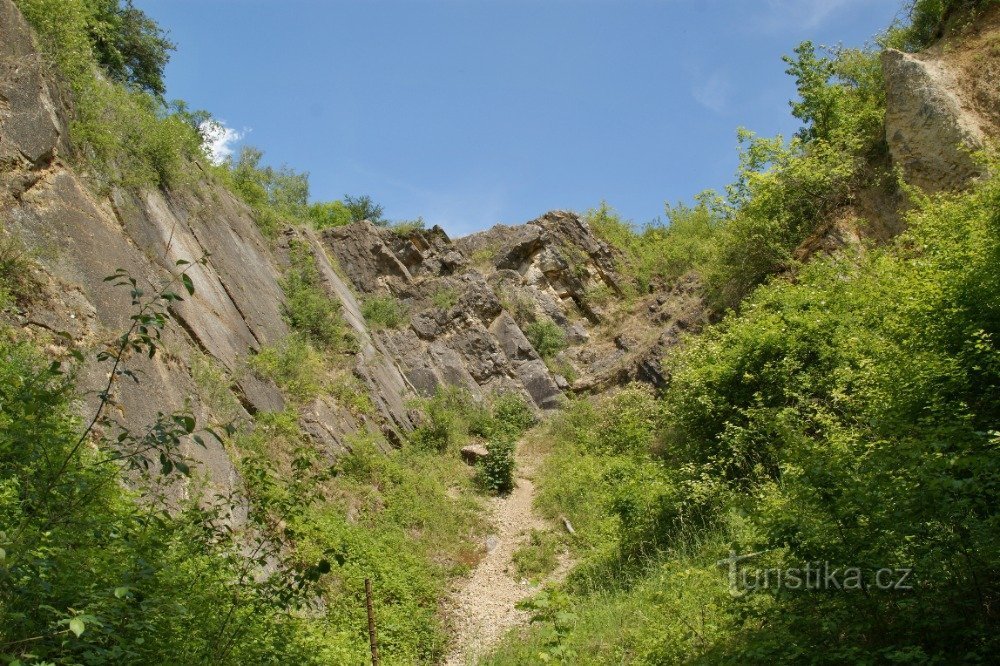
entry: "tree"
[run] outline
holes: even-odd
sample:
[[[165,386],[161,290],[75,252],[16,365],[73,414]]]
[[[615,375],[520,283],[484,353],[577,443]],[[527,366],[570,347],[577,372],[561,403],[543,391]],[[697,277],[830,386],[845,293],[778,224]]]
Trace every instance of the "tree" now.
[[[143,90],[161,99],[165,92],[163,73],[170,56],[169,52],[176,47],[167,37],[165,32],[144,12],[134,7],[131,0],[126,0],[124,4],[119,0],[89,0],[92,12],[88,30],[97,60],[110,78],[120,83]]]
[[[381,226],[387,226],[388,220],[383,217],[383,207],[373,201],[369,195],[353,196],[349,195],[345,195],[343,201],[344,204],[350,212],[352,221],[360,221],[367,220],[376,225]]]

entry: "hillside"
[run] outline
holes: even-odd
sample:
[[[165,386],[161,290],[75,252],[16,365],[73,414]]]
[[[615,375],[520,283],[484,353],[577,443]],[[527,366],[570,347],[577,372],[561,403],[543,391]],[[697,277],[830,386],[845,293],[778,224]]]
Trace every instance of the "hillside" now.
[[[666,210],[670,224],[634,228],[606,205],[585,213],[559,211],[455,239],[421,223],[387,224],[370,201],[309,203],[306,176],[261,166],[259,152],[214,165],[203,150],[206,116],[162,101],[162,34],[143,14],[114,0],[0,0],[0,657],[8,663],[365,663],[369,657],[363,580],[374,581],[383,663],[439,663],[471,640],[444,599],[462,580],[531,578],[508,635],[481,663],[989,662],[997,650],[997,392],[1000,387],[1000,263],[995,143],[1000,131],[1000,9],[995,2],[916,2],[908,25],[891,28],[871,49],[822,51],[804,43],[785,61],[800,93],[791,110],[803,127],[793,139],[741,133],[741,169],[729,190]],[[797,573],[814,563],[857,573],[856,591],[761,585],[735,590],[737,553],[756,553],[761,569]],[[910,588],[883,589],[875,571],[909,571]],[[497,532],[514,572],[492,568]]]

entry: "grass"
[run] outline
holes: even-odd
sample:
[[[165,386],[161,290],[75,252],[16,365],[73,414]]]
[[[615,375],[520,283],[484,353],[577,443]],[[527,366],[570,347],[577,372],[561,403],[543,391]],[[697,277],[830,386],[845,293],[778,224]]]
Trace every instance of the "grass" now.
[[[304,335],[316,346],[328,352],[341,353],[355,351],[356,342],[350,329],[341,315],[341,302],[330,297],[325,288],[311,246],[305,241],[293,239],[289,245],[290,265],[281,281],[281,286],[285,296],[284,313],[285,319],[292,328]]]
[[[457,290],[453,288],[445,287],[437,290],[431,295],[430,299],[432,303],[437,309],[448,310],[458,302],[459,298],[459,294]]]
[[[408,320],[408,315],[403,305],[394,297],[390,295],[384,296],[369,296],[362,304],[362,313],[368,325],[374,329],[394,329],[403,327]]]
[[[263,522],[293,537],[295,559],[301,562],[329,561],[331,570],[318,584],[324,602],[321,611],[312,610],[310,623],[320,640],[328,663],[363,663],[368,657],[363,579],[372,579],[379,624],[380,651],[385,663],[434,663],[442,657],[448,636],[438,613],[438,601],[445,593],[450,579],[467,571],[480,558],[479,545],[485,526],[468,470],[458,457],[412,447],[386,452],[384,443],[365,433],[347,439],[348,452],[331,466],[321,458],[298,428],[294,411],[259,415],[257,427],[239,433],[232,441],[251,498],[267,511]]]
[[[562,328],[550,319],[543,318],[529,324],[524,328],[524,333],[535,349],[543,359],[550,359],[567,347],[566,335]]]
[[[513,554],[513,561],[518,575],[522,577],[535,580],[544,576],[553,571],[558,563],[558,552],[560,544],[559,537],[550,532],[532,529],[528,541]]]
[[[221,423],[226,423],[237,417],[240,412],[240,404],[233,392],[234,382],[224,369],[211,357],[200,352],[193,352],[191,360],[191,376],[198,388],[200,398],[211,410],[216,419]]]
[[[327,389],[327,368],[323,356],[313,348],[305,338],[298,334],[291,334],[278,342],[264,347],[249,360],[249,366],[258,376],[272,381],[279,386],[285,395],[296,404],[305,404],[315,399]]]

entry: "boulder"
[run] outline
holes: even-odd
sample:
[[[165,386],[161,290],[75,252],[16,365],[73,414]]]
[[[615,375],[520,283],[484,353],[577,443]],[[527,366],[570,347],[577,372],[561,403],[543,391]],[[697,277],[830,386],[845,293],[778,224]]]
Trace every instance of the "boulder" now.
[[[485,459],[490,454],[483,444],[470,444],[461,448],[461,458],[469,465],[476,465]]]

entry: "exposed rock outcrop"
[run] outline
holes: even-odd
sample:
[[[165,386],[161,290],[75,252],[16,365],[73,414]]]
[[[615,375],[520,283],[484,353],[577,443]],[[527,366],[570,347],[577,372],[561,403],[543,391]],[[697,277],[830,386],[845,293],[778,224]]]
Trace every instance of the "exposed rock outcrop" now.
[[[980,169],[969,153],[984,146],[984,132],[977,117],[963,100],[955,73],[937,59],[888,49],[881,56],[886,85],[886,137],[893,160],[902,170],[907,181],[932,192],[960,188],[980,173]]]

